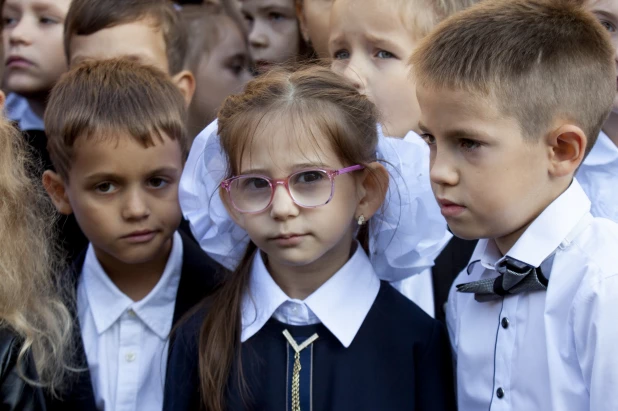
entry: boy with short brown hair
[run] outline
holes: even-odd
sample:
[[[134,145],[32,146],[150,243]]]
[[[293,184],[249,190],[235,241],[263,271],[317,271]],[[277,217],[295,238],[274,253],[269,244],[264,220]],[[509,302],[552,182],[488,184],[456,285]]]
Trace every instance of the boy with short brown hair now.
[[[447,311],[448,328],[457,360],[458,400],[460,410],[617,410],[618,399],[607,395],[618,383],[618,363],[614,341],[618,340],[614,318],[618,305],[618,224],[590,215],[590,201],[573,176],[591,148],[610,111],[616,92],[615,54],[605,29],[575,1],[513,0],[487,0],[445,21],[421,44],[412,61],[418,83],[417,93],[421,109],[420,130],[431,151],[431,186],[453,233],[467,239],[480,239],[468,268],[461,273],[450,293]]]
[[[79,321],[81,339],[78,345],[83,366],[90,371],[80,374],[79,383],[63,396],[65,402],[50,401],[48,409],[73,410],[111,409],[117,410],[162,409],[162,385],[165,378],[168,338],[172,325],[188,310],[212,290],[215,285],[216,266],[194,241],[178,231],[181,215],[178,199],[178,185],[190,144],[185,131],[186,111],[183,96],[166,74],[155,68],[124,59],[85,62],[63,76],[52,91],[44,120],[49,137],[48,149],[57,172],[45,171],[44,184],[59,213],[73,214],[90,243],[86,252],[75,264],[75,280],[77,291],[76,316]]]

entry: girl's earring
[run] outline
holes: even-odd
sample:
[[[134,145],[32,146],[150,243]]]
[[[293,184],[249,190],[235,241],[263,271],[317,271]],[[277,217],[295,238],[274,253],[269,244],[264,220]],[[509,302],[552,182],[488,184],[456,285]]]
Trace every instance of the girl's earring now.
[[[365,224],[366,220],[364,216],[365,215],[360,215],[357,221],[358,225],[361,226]]]

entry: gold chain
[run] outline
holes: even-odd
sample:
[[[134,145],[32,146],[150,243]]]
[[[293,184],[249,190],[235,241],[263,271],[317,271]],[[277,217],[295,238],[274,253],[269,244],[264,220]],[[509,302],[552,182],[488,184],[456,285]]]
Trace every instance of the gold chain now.
[[[301,369],[300,356],[300,352],[307,347],[311,345],[314,341],[318,339],[318,335],[314,334],[299,346],[291,335],[286,329],[283,333],[288,342],[295,352],[292,381],[292,411],[301,411],[300,404],[300,373]]]

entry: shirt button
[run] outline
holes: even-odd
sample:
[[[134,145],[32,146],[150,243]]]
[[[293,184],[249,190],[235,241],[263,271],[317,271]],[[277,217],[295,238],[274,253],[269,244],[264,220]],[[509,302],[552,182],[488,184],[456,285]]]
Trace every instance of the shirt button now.
[[[293,313],[294,312],[297,312],[298,309],[296,305],[295,304],[292,308]]]
[[[501,321],[501,324],[504,329],[507,329],[509,327],[510,323],[507,317],[503,317]]]
[[[136,314],[134,310],[133,309],[129,309],[128,311],[128,315],[133,318],[136,317]]]
[[[128,352],[125,356],[125,360],[128,362],[133,362],[136,358],[136,354],[133,352]]]
[[[497,389],[496,394],[496,395],[498,399],[502,399],[504,397],[505,393],[503,389],[501,387]]]

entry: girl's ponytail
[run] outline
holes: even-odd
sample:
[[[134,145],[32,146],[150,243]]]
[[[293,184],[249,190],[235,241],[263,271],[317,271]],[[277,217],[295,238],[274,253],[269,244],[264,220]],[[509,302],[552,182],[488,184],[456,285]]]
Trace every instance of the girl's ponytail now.
[[[222,411],[226,408],[224,399],[228,381],[234,361],[236,360],[239,368],[239,381],[241,392],[246,391],[242,374],[240,350],[241,346],[240,339],[242,328],[241,312],[243,295],[248,285],[252,261],[257,249],[254,243],[250,241],[246,251],[237,269],[233,272],[229,272],[221,287],[213,296],[200,331],[199,344],[199,360],[200,390],[203,403],[207,411]]]

